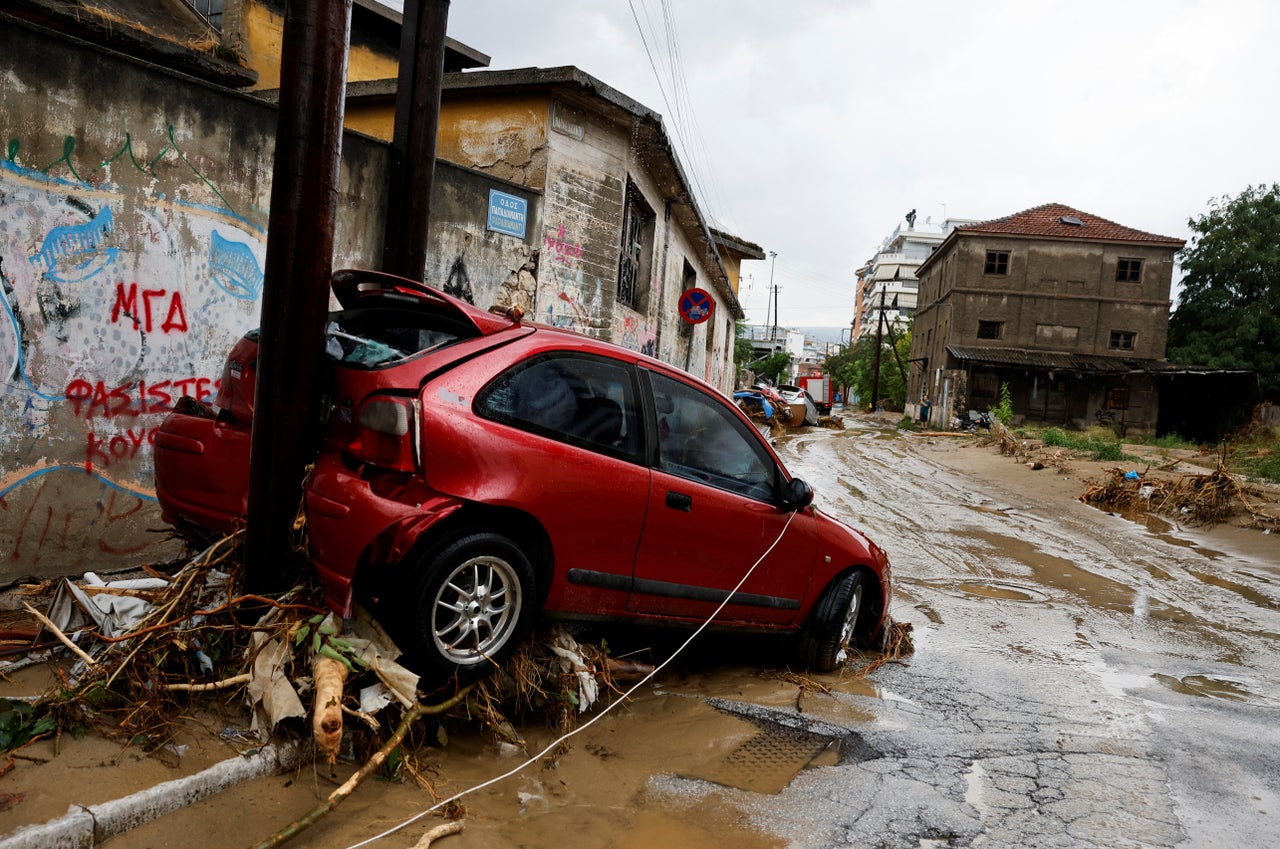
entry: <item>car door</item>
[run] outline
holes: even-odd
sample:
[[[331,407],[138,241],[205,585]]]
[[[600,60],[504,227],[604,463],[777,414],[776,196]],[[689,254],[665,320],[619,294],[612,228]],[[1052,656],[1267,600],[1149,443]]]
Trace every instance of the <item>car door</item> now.
[[[650,425],[654,435],[650,461],[653,469],[647,516],[636,558],[634,581],[627,609],[640,615],[700,619],[708,617],[755,563],[764,558],[719,617],[721,621],[772,626],[793,624],[808,586],[818,543],[811,507],[794,513],[782,505],[779,492],[787,477],[755,428],[728,400],[700,386],[657,371],[646,370]]]
[[[546,590],[545,608],[552,613],[581,616],[624,615],[634,560],[648,502],[650,472],[644,461],[640,393],[634,365],[624,360],[584,351],[541,348],[534,337],[457,368],[427,386],[422,404],[425,423],[424,464],[432,488],[483,505],[508,509],[533,517],[546,534],[554,570]],[[475,417],[464,413],[474,397]]]

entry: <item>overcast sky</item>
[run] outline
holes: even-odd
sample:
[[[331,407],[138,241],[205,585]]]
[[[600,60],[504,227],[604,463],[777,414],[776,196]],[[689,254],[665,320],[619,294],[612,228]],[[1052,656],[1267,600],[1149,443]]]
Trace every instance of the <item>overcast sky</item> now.
[[[927,219],[999,217],[1048,202],[1062,203],[1140,230],[1186,239],[1188,218],[1207,212],[1210,199],[1280,179],[1280,4],[1270,0],[938,0],[841,2],[813,0],[559,0],[453,0],[449,12],[449,35],[492,57],[491,69],[573,65],[661,114],[711,224],[775,252],[781,323],[792,326],[847,326],[852,316],[854,273],[914,207],[921,227]],[[764,323],[771,264],[746,262],[741,299],[751,322]]]

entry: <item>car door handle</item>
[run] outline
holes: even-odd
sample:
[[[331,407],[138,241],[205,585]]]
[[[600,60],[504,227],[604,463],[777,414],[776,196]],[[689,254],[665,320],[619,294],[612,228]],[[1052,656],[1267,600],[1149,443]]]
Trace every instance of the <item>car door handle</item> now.
[[[692,512],[692,496],[674,491],[667,491],[665,500],[666,506],[684,512]]]

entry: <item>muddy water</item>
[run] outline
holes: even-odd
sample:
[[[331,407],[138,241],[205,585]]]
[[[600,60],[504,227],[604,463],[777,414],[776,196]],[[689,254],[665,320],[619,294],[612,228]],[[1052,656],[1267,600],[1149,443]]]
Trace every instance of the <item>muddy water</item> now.
[[[812,677],[810,686],[787,674],[779,653],[746,641],[710,640],[569,743],[553,758],[465,798],[467,830],[440,847],[820,847],[840,845],[925,846],[1180,846],[1273,845],[1280,808],[1280,699],[1280,559],[1265,545],[1247,553],[1165,523],[1139,524],[1075,503],[1079,483],[1035,476],[1015,466],[981,479],[956,472],[985,459],[950,442],[914,443],[864,421],[843,432],[804,431],[778,441],[790,469],[815,485],[821,507],[865,531],[887,549],[895,567],[894,618],[913,625],[917,652],[907,665],[885,665],[863,680],[846,673]],[[111,847],[248,846],[310,808],[355,768],[342,763],[334,776],[319,767],[248,784],[115,839]],[[366,783],[343,807],[289,845],[304,847],[351,847],[403,822],[432,804],[433,794],[408,781]],[[446,796],[512,769],[521,759],[485,737],[454,728],[449,745],[428,757],[426,780]],[[436,820],[430,816],[371,845],[408,848]],[[521,728],[529,752],[555,739],[545,727]]]

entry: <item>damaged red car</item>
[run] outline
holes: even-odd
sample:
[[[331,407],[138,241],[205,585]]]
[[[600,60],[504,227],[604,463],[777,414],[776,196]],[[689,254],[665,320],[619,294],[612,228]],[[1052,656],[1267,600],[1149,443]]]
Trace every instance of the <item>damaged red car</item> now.
[[[791,476],[750,419],[716,389],[656,359],[575,333],[487,312],[422,284],[374,272],[339,271],[331,282],[340,309],[330,314],[326,329],[326,405],[322,445],[304,494],[313,563],[333,611],[350,617],[356,599],[367,604],[422,673],[474,679],[508,658],[538,618],[628,620],[698,626],[727,601],[713,625],[778,633],[794,640],[801,664],[823,672],[837,666],[848,646],[873,642],[886,626],[891,570],[886,554],[868,538],[814,508],[811,486]],[[214,408],[170,413],[156,437],[157,494],[165,521],[227,532],[244,523],[257,344],[256,330],[238,341],[229,354]]]

